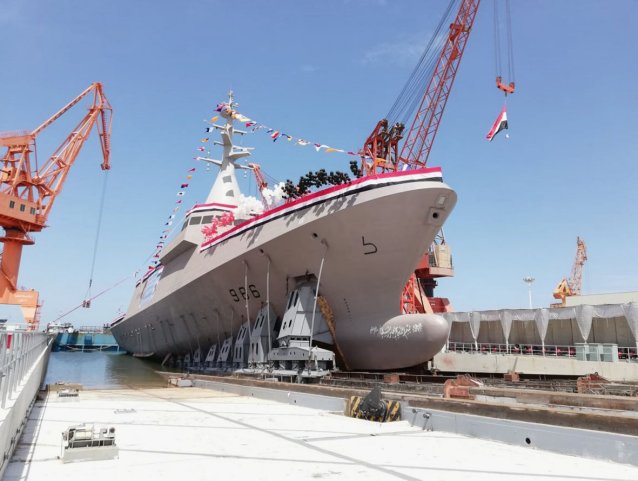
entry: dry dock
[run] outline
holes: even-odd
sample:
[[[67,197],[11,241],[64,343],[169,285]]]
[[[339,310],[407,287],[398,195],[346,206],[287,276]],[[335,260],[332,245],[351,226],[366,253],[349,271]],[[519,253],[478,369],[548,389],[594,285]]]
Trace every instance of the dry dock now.
[[[52,394],[35,405],[17,449],[4,475],[4,481],[26,480],[89,479],[93,481],[118,479],[155,480],[265,479],[366,479],[439,480],[471,479],[488,480],[509,479],[638,480],[638,467],[547,452],[528,447],[516,446],[425,428],[408,420],[391,423],[377,423],[345,417],[335,410],[343,400],[296,393],[278,393],[282,402],[229,392],[194,387],[81,391],[79,397],[62,397]],[[64,463],[59,460],[62,430],[83,422],[114,428],[120,457],[110,460]]]

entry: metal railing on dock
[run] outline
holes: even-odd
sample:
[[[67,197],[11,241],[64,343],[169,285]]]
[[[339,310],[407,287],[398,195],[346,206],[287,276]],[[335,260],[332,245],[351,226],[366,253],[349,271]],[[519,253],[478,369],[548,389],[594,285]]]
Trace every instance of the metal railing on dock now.
[[[48,361],[48,355],[53,342],[53,336],[42,332],[27,331],[26,326],[5,326],[0,329],[0,402],[1,406],[0,439],[0,479],[3,475],[9,460],[17,445],[45,374]]]
[[[14,330],[0,330],[0,406],[4,409],[8,399],[15,392],[22,383],[37,359],[48,346],[51,341],[51,337],[44,333],[23,330],[18,328]]]
[[[577,352],[578,346],[570,345],[553,345],[547,344],[543,345],[529,344],[510,344],[488,343],[460,342],[449,341],[446,350],[449,352],[458,352],[492,354],[507,354],[537,356],[547,356],[569,358],[577,358]],[[631,361],[638,362],[638,348],[617,346],[617,354],[619,360]]]

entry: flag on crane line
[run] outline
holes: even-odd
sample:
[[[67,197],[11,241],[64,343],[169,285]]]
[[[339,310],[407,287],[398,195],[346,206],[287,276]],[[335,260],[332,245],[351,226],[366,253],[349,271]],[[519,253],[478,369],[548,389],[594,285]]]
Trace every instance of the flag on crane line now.
[[[508,124],[507,117],[506,106],[504,105],[499,115],[495,121],[492,127],[486,136],[487,140],[491,141],[500,131],[508,129]]]

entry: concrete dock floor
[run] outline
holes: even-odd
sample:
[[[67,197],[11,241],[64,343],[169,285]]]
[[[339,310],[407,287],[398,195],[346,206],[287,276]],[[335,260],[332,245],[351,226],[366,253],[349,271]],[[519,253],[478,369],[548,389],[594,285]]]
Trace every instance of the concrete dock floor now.
[[[79,398],[60,398],[51,394],[46,401],[36,403],[15,453],[4,475],[4,481],[25,480],[154,480],[288,480],[320,479],[375,480],[396,479],[409,480],[508,480],[512,479],[545,480],[637,480],[638,467],[557,454],[440,432],[427,432],[403,422],[382,424],[349,418],[333,413],[197,388],[157,388],[81,391]],[[115,427],[120,456],[112,460],[76,462],[64,464],[59,460],[62,430],[83,422],[102,427]]]

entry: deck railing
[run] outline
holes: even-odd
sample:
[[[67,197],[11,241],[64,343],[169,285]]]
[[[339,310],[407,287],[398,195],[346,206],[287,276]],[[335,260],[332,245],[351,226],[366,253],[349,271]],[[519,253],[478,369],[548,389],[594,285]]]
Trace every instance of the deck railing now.
[[[5,326],[5,330],[0,330],[0,399],[1,407],[5,408],[7,400],[16,392],[29,373],[37,358],[43,354],[52,340],[51,336],[41,332],[28,331],[19,327]]]
[[[447,352],[461,352],[491,354],[518,355],[541,356],[548,356],[570,358],[576,358],[576,346],[570,345],[548,345],[526,344],[522,345],[516,344],[482,343],[465,343],[449,341],[447,347]],[[632,361],[638,362],[638,349],[634,347],[618,347],[618,356],[619,360]]]

